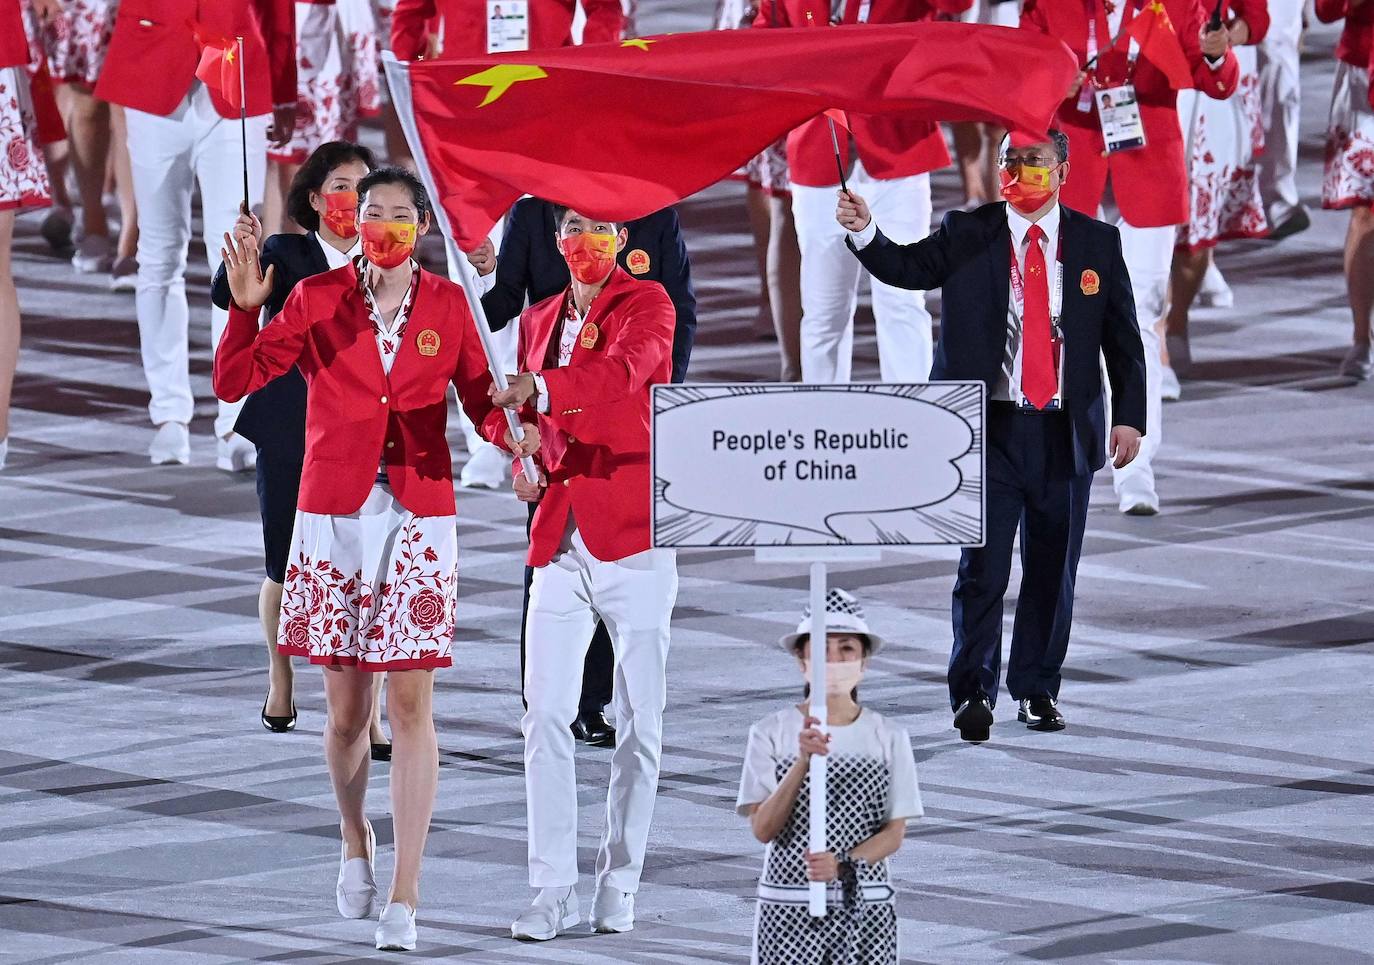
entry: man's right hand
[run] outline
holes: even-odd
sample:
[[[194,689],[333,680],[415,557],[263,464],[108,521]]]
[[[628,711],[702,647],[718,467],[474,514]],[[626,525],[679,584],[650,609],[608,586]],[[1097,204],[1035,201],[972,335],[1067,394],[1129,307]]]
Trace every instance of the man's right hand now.
[[[836,214],[837,221],[848,231],[857,232],[866,229],[872,220],[871,213],[865,200],[854,192],[841,189],[839,193],[839,197]]]
[[[231,294],[234,302],[238,307],[247,311],[254,311],[264,304],[272,292],[275,269],[275,265],[269,265],[265,278],[261,270],[256,246],[245,242],[236,242],[226,232],[221,253]]]
[[[256,215],[250,212],[245,214],[241,212],[236,219],[233,229],[234,240],[245,242],[251,241],[252,247],[258,250],[261,246],[263,231],[262,224]]]
[[[496,269],[497,265],[495,250],[489,237],[482,242],[480,246],[467,254],[468,261],[477,271],[480,276],[486,276]]]
[[[536,464],[537,479],[533,482],[526,480],[522,469],[518,466],[513,477],[513,489],[519,500],[528,503],[539,502],[547,486],[547,477],[541,468]]]

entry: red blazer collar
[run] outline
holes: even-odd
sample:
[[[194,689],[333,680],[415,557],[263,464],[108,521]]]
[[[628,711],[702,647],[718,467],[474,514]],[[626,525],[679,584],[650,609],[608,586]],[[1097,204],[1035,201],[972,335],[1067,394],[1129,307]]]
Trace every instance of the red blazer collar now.
[[[534,361],[530,367],[534,372],[543,367],[551,341],[561,330],[565,304],[571,287],[571,282],[560,295],[550,297],[535,311],[530,314],[534,324],[529,348],[535,351],[529,358]],[[602,317],[610,305],[617,300],[614,296],[618,291],[639,284],[630,274],[617,264],[606,284],[593,301],[585,321],[599,325]],[[579,342],[574,348],[574,356],[578,353]]]

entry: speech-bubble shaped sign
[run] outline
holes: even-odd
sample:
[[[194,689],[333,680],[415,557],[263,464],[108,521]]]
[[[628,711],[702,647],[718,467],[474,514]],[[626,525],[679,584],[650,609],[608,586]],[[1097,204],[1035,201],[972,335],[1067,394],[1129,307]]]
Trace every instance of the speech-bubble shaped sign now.
[[[656,545],[750,545],[750,535],[767,530],[754,544],[848,542],[831,524],[836,515],[869,515],[934,507],[957,496],[966,486],[965,466],[958,464],[981,439],[981,386],[938,384],[906,386],[685,386],[656,388],[653,452],[656,487]],[[707,539],[707,518],[736,522],[725,539]]]

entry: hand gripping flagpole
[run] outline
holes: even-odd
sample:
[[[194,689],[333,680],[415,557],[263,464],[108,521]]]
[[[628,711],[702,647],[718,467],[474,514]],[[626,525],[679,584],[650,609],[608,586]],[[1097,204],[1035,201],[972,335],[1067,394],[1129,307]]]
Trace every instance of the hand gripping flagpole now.
[[[243,36],[237,36],[236,41],[240,94],[240,115],[243,182],[243,195],[242,214],[247,215],[250,209],[248,165],[246,134],[246,83],[244,57],[244,40]]]
[[[818,728],[823,734],[828,732],[826,676],[828,649],[826,613],[827,571],[825,562],[813,562],[810,566],[810,715],[819,721]],[[826,851],[827,777],[827,756],[814,754],[809,759],[808,773],[809,787],[809,833],[808,846],[811,853],[816,854]],[[826,913],[827,882],[811,881],[809,885],[809,911],[812,917],[824,917]]]
[[[452,245],[454,236],[438,194],[414,118],[408,63],[399,61],[391,51],[383,51],[383,60],[392,101],[416,165],[419,175],[431,197],[434,215],[447,245]],[[493,343],[493,335],[481,301],[481,294],[476,270],[460,251],[456,257],[450,259],[459,269],[459,280],[467,299],[494,384],[499,391],[507,390],[509,384]],[[508,409],[502,409],[512,436],[517,441],[522,441],[525,435],[516,411]],[[539,478],[531,456],[521,456],[520,465],[526,480],[533,481]]]

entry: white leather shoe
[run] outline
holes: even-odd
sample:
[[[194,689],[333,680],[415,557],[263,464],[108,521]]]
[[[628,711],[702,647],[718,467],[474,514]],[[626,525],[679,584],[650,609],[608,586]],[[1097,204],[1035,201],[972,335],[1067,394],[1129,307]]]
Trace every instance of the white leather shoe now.
[[[1174,368],[1167,365],[1162,367],[1161,386],[1161,398],[1166,401],[1178,401],[1181,396],[1181,386],[1179,378]]]
[[[466,488],[484,488],[498,490],[505,487],[511,457],[496,446],[489,443],[483,443],[470,456],[460,473],[460,485]]]
[[[554,938],[560,933],[576,926],[581,920],[578,900],[573,887],[540,889],[529,909],[511,924],[512,938],[536,941],[546,941]]]
[[[152,465],[187,464],[190,458],[189,433],[188,428],[185,424],[176,422],[167,422],[159,426],[148,450]]]
[[[217,468],[227,472],[237,473],[252,470],[256,464],[256,447],[241,435],[233,434],[227,439],[220,439],[217,443]]]
[[[1134,516],[1153,516],[1159,512],[1159,499],[1152,484],[1133,478],[1121,486],[1119,493],[1119,508],[1121,513]]]
[[[371,825],[366,822],[367,858],[348,858],[345,844],[341,844],[341,860],[336,887],[336,903],[340,916],[351,919],[362,919],[370,917],[377,892],[373,866],[375,855],[375,838]]]
[[[375,942],[377,950],[410,951],[417,947],[416,911],[404,902],[389,902],[381,913],[375,935]]]
[[[591,928],[595,932],[604,934],[630,932],[634,926],[634,894],[605,887],[598,887],[595,894],[591,915]]]

